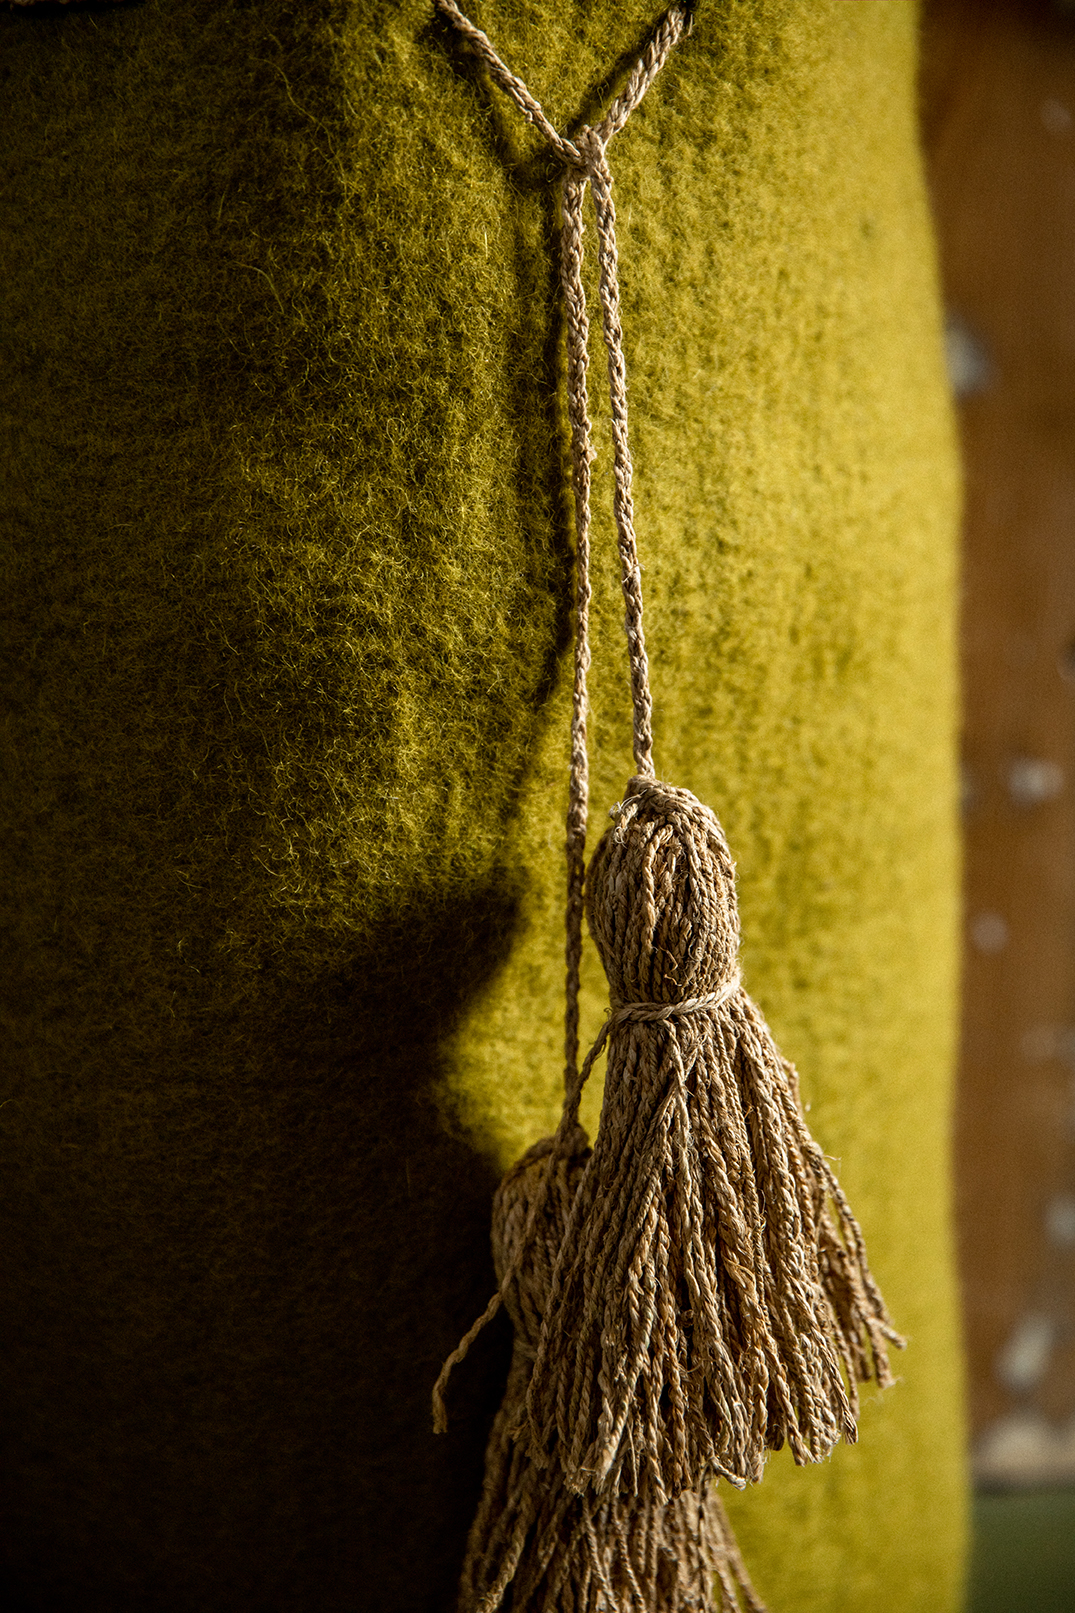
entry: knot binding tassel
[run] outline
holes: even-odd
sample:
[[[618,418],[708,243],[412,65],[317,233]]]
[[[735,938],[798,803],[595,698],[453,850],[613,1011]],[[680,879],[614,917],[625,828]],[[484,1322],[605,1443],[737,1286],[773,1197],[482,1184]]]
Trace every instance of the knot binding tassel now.
[[[627,1469],[642,1468],[659,1495],[679,1495],[716,1473],[738,1486],[761,1478],[765,1450],[789,1443],[797,1463],[821,1460],[840,1438],[855,1441],[856,1379],[891,1382],[885,1344],[898,1341],[868,1268],[861,1234],[829,1165],[802,1120],[794,1069],[779,1054],[761,1014],[737,981],[738,924],[733,863],[716,817],[689,792],[637,776],[592,861],[587,880],[587,917],[608,976],[614,1007],[607,1031],[608,1063],[600,1128],[557,1265],[528,1398],[529,1429],[537,1457],[555,1454],[570,1488],[600,1490]]]
[[[499,1290],[443,1367],[433,1395],[435,1428],[447,1426],[443,1394],[449,1373],[503,1302],[517,1330],[511,1377],[488,1447],[485,1486],[464,1569],[460,1613],[685,1613],[710,1607],[715,1579],[724,1613],[761,1613],[713,1486],[721,1477],[738,1487],[761,1479],[766,1451],[788,1443],[798,1463],[822,1460],[841,1439],[856,1439],[857,1381],[891,1382],[886,1346],[900,1343],[869,1270],[861,1234],[832,1170],[804,1123],[795,1076],[740,982],[734,866],[718,820],[691,793],[657,781],[652,758],[652,709],[633,507],[609,140],[624,127],[685,31],[686,7],[669,9],[602,122],[567,139],[453,0],[436,3],[563,163],[561,251],[576,532],[575,646],[567,839],[565,1097],[559,1129],[510,1169],[496,1196],[493,1239]],[[614,467],[613,499],[625,610],[636,772],[584,880],[588,767],[586,739],[591,445],[587,395],[588,323],[583,281],[583,202],[589,190],[596,215],[602,328],[607,353]],[[586,913],[609,979],[612,1011],[595,1045],[578,1068],[579,985],[584,889]],[[601,1122],[591,1155],[578,1124],[579,1098],[595,1059],[607,1042],[608,1064]]]
[[[507,1173],[494,1197],[492,1243],[497,1274],[515,1331],[514,1351],[505,1395],[490,1436],[482,1498],[470,1534],[459,1602],[460,1613],[491,1613],[500,1608],[540,1610],[544,1613],[690,1613],[710,1607],[714,1581],[720,1588],[722,1613],[765,1613],[752,1588],[716,1490],[666,1501],[642,1473],[598,1495],[572,1492],[548,1466],[537,1466],[518,1437],[525,1415],[526,1396],[559,1253],[580,1182],[591,1157],[585,1134],[578,1126],[560,1144],[552,1137],[535,1144]]]

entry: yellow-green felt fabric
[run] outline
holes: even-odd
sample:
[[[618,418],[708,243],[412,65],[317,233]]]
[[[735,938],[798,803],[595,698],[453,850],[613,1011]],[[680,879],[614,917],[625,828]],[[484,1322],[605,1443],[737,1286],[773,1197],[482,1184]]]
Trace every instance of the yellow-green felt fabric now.
[[[146,0],[143,4],[0,14],[0,161],[5,235],[0,283],[5,719],[2,1148],[6,1581],[11,1605],[54,1613],[448,1613],[508,1340],[495,1327],[454,1381],[452,1434],[432,1438],[427,1395],[440,1361],[491,1291],[487,1202],[498,1171],[554,1123],[559,1098],[571,540],[555,246],[555,164],[427,1]],[[953,808],[955,455],[941,368],[932,249],[914,128],[915,11],[904,0],[703,0],[690,34],[612,149],[659,772],[715,807],[739,862],[746,981],[801,1074],[812,1126],[839,1166],[908,1349],[896,1389],[864,1406],[861,1444],[806,1472],[780,1459],[732,1509],[745,1554],[774,1613],[951,1613],[960,1601],[964,1517],[959,1354],[950,1249],[947,1129],[955,984],[956,846]],[[476,16],[561,126],[601,114],[657,14],[610,0],[483,0]],[[594,835],[629,774],[629,724],[599,353],[591,370],[598,438],[592,743]],[[605,984],[590,950],[583,1003],[587,1035],[601,1024]]]

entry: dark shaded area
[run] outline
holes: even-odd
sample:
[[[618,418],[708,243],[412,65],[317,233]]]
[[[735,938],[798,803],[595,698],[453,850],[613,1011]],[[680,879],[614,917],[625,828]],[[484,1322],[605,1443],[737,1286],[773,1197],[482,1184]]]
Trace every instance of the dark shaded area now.
[[[491,1327],[453,1383],[451,1434],[433,1436],[429,1393],[443,1357],[486,1303],[494,1281],[487,1235],[495,1169],[436,1107],[446,1039],[510,945],[517,897],[499,852],[566,623],[566,538],[529,482],[557,488],[552,328],[533,312],[553,299],[547,264],[525,298],[501,265],[485,337],[451,278],[441,205],[409,237],[399,221],[417,186],[396,145],[407,88],[379,70],[347,5],[147,4],[0,17],[3,392],[3,840],[0,1053],[2,1598],[29,1613],[447,1613],[507,1364],[507,1326]],[[468,451],[500,428],[480,387],[489,353],[509,353],[521,456],[467,525],[454,516]],[[401,327],[428,345],[421,372],[400,358]],[[497,590],[473,590],[491,551],[505,571]]]
[[[479,1482],[486,1429],[506,1370],[507,1329],[491,1330],[453,1384],[453,1429],[445,1440],[432,1436],[428,1394],[445,1350],[486,1300],[495,1280],[486,1252],[492,1170],[449,1136],[425,1095],[464,979],[473,980],[503,944],[503,915],[474,910],[427,917],[407,938],[385,937],[390,966],[366,959],[347,977],[296,987],[279,980],[264,994],[265,1018],[208,1029],[219,1056],[207,1062],[198,1036],[178,1034],[159,1048],[163,1086],[150,1098],[137,1080],[78,1094],[78,1071],[52,1072],[65,1101],[50,1113],[30,1084],[14,1092],[6,1180],[4,1506],[8,1594],[28,1609],[209,1608],[447,1608]]]
[[[147,0],[0,0],[0,8],[34,21],[53,18],[59,19],[76,13],[83,14],[108,13],[118,6],[129,8],[144,4]]]

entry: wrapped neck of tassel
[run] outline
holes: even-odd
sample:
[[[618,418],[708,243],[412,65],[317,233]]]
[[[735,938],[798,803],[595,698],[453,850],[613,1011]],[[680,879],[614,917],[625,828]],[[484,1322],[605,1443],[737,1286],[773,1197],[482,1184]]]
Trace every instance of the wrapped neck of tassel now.
[[[714,1579],[725,1611],[760,1609],[711,1483],[722,1478],[739,1487],[761,1478],[766,1451],[788,1443],[798,1463],[821,1460],[840,1439],[856,1439],[857,1381],[891,1382],[887,1345],[900,1344],[868,1267],[861,1232],[823,1153],[805,1127],[794,1069],[780,1055],[761,1014],[740,985],[734,865],[717,819],[691,793],[657,781],[652,760],[652,712],[633,512],[615,226],[607,146],[642,99],[685,29],[687,10],[678,3],[664,16],[605,120],[567,140],[453,0],[435,1],[564,164],[561,251],[576,523],[576,620],[567,847],[565,1101],[559,1129],[510,1170],[497,1194],[493,1231],[499,1290],[443,1367],[434,1392],[434,1426],[446,1427],[444,1392],[449,1372],[502,1303],[508,1304],[517,1342],[508,1388],[489,1443],[483,1499],[469,1539],[460,1613],[682,1613],[707,1607]],[[607,352],[614,460],[614,507],[625,606],[636,772],[584,879],[588,784],[586,734],[591,446],[587,396],[588,322],[582,276],[583,200],[590,189],[596,214],[602,331]],[[612,1012],[580,1070],[578,1008],[584,888],[590,927],[609,978]],[[591,1154],[578,1124],[580,1091],[606,1043],[608,1066],[600,1128]]]

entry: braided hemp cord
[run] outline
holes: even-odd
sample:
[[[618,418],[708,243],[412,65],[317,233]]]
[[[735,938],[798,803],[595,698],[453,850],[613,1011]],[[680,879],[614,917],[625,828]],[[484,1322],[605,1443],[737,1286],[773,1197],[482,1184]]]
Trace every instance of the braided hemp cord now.
[[[592,186],[597,226],[602,328],[607,352],[614,460],[614,511],[621,565],[632,697],[635,770],[638,776],[653,777],[652,701],[643,627],[643,598],[633,518],[632,469],[628,431],[627,390],[618,281],[614,207],[606,147],[640,103],[685,29],[687,13],[682,3],[672,7],[660,21],[622,91],[598,125],[581,129],[573,142],[556,131],[538,101],[499,56],[487,36],[463,14],[453,0],[435,1],[487,66],[491,75],[566,165],[561,196],[561,281],[567,318],[568,395],[576,523],[575,655],[567,832],[565,1071],[565,1134],[571,1127],[582,1087],[578,1067],[579,983],[582,943],[584,860],[587,821],[588,771],[586,736],[586,676],[590,663],[588,620],[590,598],[589,563],[591,433],[587,387],[589,325],[582,276],[585,190]]]
[[[587,673],[590,665],[589,622],[590,501],[592,450],[587,386],[589,324],[582,275],[584,226],[583,205],[587,185],[592,186],[597,223],[603,335],[607,351],[614,454],[614,509],[621,565],[633,708],[633,746],[637,775],[653,778],[652,702],[642,617],[641,572],[634,529],[623,334],[620,317],[614,206],[605,148],[643,99],[686,27],[687,7],[677,3],[662,17],[623,89],[596,128],[582,128],[574,142],[558,133],[535,97],[499,56],[486,34],[469,20],[452,0],[434,1],[485,64],[496,83],[506,92],[566,166],[561,195],[561,281],[567,318],[568,398],[576,523],[575,639],[567,832],[566,973],[564,1105],[556,1143],[561,1148],[575,1127],[582,1089],[607,1030],[579,1070],[579,1003],[588,794]],[[464,1359],[472,1342],[500,1308],[511,1271],[444,1365],[433,1392],[434,1426],[441,1431],[448,1425],[442,1392],[453,1367]],[[541,1210],[535,1199],[532,1214]]]

